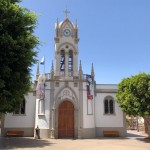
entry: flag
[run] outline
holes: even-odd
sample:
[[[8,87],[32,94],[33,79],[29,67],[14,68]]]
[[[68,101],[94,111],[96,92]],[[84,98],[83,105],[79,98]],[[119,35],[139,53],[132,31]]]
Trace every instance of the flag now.
[[[91,75],[86,74],[86,79],[89,83],[91,80]]]
[[[91,75],[87,74],[86,75],[86,79],[89,85],[87,85],[87,99],[92,100],[93,99],[93,95],[91,94],[91,90],[93,86],[93,80]]]
[[[45,63],[45,57],[43,57],[40,63],[42,65],[46,64]]]
[[[87,98],[88,100],[92,100],[93,99],[93,95],[91,95],[91,92],[90,87],[91,86],[87,85]]]
[[[86,73],[86,78],[88,81],[91,77],[91,75],[87,74]]]

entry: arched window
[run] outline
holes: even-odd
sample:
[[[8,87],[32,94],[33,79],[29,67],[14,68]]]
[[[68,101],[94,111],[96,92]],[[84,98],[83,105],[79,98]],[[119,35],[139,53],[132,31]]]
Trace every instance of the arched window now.
[[[109,109],[108,105],[108,101],[107,98],[104,102],[104,104],[105,114],[108,114],[109,112],[109,111],[108,107]]]
[[[68,62],[68,75],[71,76],[73,75],[73,53],[70,49],[69,53]]]
[[[61,51],[60,60],[60,76],[64,76],[65,74],[65,51],[63,50]]]
[[[106,99],[105,97],[104,104],[104,114],[114,114],[114,101],[112,97],[107,97]]]
[[[110,114],[114,114],[114,101],[113,100],[109,100],[109,108]]]

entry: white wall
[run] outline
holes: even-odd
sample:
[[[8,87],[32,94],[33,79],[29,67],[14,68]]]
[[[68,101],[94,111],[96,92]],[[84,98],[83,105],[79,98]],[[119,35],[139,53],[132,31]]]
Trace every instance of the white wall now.
[[[102,90],[106,89],[109,89],[114,90],[118,89],[118,85],[116,84],[97,84],[96,87],[96,89],[104,89]]]
[[[50,123],[50,82],[46,82],[45,96],[45,100],[43,101],[44,105],[43,110],[44,108],[44,112],[43,114],[39,114],[38,111],[39,99],[36,99],[36,114],[35,127],[37,127],[37,126],[42,129],[49,129]]]
[[[83,85],[83,128],[95,128],[95,124],[94,109],[94,100],[88,100],[87,98],[87,94],[86,83],[87,85],[86,81]],[[87,108],[88,110],[87,103],[89,101],[93,101],[93,109],[92,107],[93,111],[93,114],[88,115],[88,111]]]
[[[97,93],[97,95],[95,101],[95,112],[96,116],[95,114],[96,122],[96,127],[123,127],[123,113],[121,109],[116,101],[116,97],[115,95],[117,94],[113,93]],[[111,115],[105,115],[104,112],[104,98],[107,96],[112,96],[114,98],[115,102],[115,114]]]
[[[7,114],[5,115],[4,124],[4,128],[29,128],[34,127],[35,115],[35,95],[34,97],[32,92],[29,92],[31,93],[27,93],[29,94],[25,96],[26,104],[26,108],[25,115],[19,115]]]

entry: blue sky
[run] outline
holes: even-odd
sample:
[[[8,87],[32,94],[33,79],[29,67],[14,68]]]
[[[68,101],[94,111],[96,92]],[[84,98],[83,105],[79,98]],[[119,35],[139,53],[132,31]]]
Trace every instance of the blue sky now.
[[[91,71],[91,64],[94,63],[95,77],[97,84],[118,84],[123,78],[143,72],[150,73],[150,0],[24,0],[20,5],[29,9],[40,15],[38,21],[37,28],[35,29],[35,33],[39,38],[42,44],[38,47],[39,49],[38,58],[40,61],[44,55],[46,60],[45,68],[45,72],[50,72],[51,64],[52,60],[54,60],[54,24],[58,18],[59,22],[63,20],[65,16],[63,12],[67,7],[70,12],[69,17],[70,21],[75,22],[76,18],[78,20],[79,34],[80,41],[79,42],[79,55],[78,59],[82,61],[83,72],[88,75]],[[32,67],[33,80],[35,79],[36,65]],[[43,74],[43,66],[40,66],[41,72]]]

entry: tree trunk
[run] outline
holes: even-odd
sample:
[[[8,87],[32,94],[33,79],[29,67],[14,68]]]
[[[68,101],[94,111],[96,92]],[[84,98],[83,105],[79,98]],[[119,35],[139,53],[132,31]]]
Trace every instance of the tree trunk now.
[[[147,131],[149,140],[150,138],[150,116],[148,117],[144,117],[144,120],[146,125],[148,129]]]

